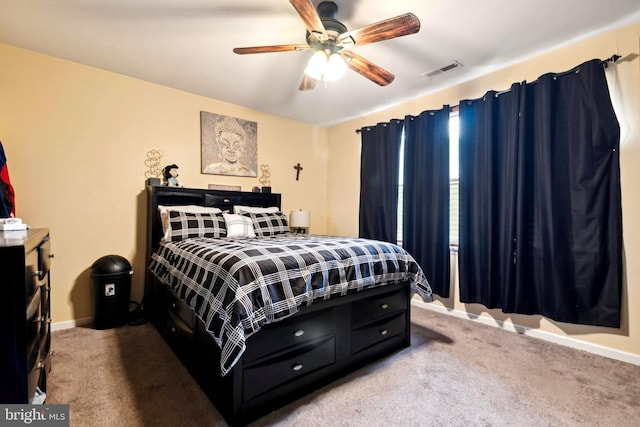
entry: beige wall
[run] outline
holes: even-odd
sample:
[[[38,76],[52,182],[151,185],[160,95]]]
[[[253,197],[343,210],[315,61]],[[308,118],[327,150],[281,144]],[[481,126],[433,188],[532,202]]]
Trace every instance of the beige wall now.
[[[272,191],[282,193],[283,211],[304,208],[312,211],[311,232],[324,233],[326,218],[325,204],[327,188],[327,130],[89,67],[0,44],[0,138],[5,148],[11,180],[16,192],[17,215],[32,227],[50,228],[55,259],[52,269],[52,313],[54,322],[90,317],[90,266],[100,256],[117,253],[130,260],[134,268],[132,297],[139,301],[142,295],[145,245],[145,211],[144,185],[147,151],[154,149],[163,151],[162,165],[175,163],[179,166],[180,180],[187,187],[206,188],[208,183],[240,185],[246,191],[259,184],[258,178],[205,175],[200,173],[200,110],[258,122],[258,163],[270,165]],[[296,182],[294,166],[299,161],[303,167],[300,180]]]
[[[358,232],[358,217],[360,138],[355,129],[407,115],[416,115],[425,110],[441,108],[443,104],[457,105],[459,100],[478,98],[489,90],[507,90],[513,82],[530,81],[547,72],[562,72],[593,58],[607,58],[616,53],[624,57],[636,54],[635,58],[629,61],[622,61],[607,70],[611,90],[622,131],[621,150],[621,178],[622,184],[625,272],[623,288],[623,303],[622,326],[619,330],[566,324],[551,321],[540,316],[508,315],[498,310],[488,310],[479,304],[460,304],[456,284],[452,288],[452,298],[438,300],[434,303],[445,307],[533,328],[635,354],[640,356],[640,263],[636,262],[640,257],[640,190],[640,72],[639,49],[640,23],[607,33],[556,50],[474,80],[368,116],[331,128],[329,132],[329,151],[331,155],[329,164],[328,233],[355,236]]]

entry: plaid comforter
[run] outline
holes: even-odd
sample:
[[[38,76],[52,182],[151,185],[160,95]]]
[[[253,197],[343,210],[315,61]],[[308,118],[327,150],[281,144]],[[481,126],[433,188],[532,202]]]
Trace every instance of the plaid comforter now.
[[[221,371],[224,376],[244,353],[246,339],[265,325],[296,314],[301,306],[310,304],[315,300],[324,300],[352,292],[406,280],[410,280],[412,291],[427,301],[432,300],[431,289],[419,265],[405,250],[394,244],[371,240],[289,234],[253,239],[235,239],[191,238],[176,242],[164,242],[152,257],[149,269],[163,283],[169,286],[194,310],[221,349]]]

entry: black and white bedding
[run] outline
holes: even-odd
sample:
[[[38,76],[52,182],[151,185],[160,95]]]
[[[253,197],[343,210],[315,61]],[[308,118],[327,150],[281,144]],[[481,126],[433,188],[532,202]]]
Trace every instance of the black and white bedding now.
[[[412,291],[427,301],[432,301],[431,289],[419,265],[405,250],[394,244],[378,241],[355,238],[343,238],[286,233],[252,238],[232,238],[192,237],[176,241],[164,240],[152,257],[149,269],[161,282],[168,286],[193,309],[221,349],[220,370],[224,376],[243,355],[246,340],[264,325],[295,315],[301,306],[374,287],[409,280]]]

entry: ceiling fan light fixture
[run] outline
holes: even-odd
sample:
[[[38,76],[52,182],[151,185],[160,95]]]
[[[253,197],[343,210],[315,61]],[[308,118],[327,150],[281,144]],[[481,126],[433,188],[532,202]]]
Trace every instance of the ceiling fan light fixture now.
[[[311,57],[304,72],[308,76],[316,80],[322,80],[324,74],[327,68],[328,62],[327,54],[323,51],[316,51]]]
[[[341,55],[337,53],[334,53],[329,56],[327,63],[327,66],[324,75],[324,81],[334,81],[341,77],[345,73],[347,66]]]
[[[420,29],[420,21],[414,14],[408,13],[350,30],[337,19],[338,6],[334,1],[289,0],[306,27],[306,44],[291,44],[234,48],[235,54],[253,54],[273,52],[300,51],[312,51],[313,55],[309,60],[304,71],[304,77],[298,88],[301,92],[315,88],[318,81],[337,81],[348,68],[380,86],[386,86],[394,80],[395,76],[377,65],[347,48],[365,45],[417,33]],[[317,7],[313,4],[318,1]]]
[[[310,59],[304,72],[309,77],[321,81],[334,81],[341,77],[347,69],[347,65],[341,56],[337,53],[327,54],[324,50],[319,50],[314,53]]]

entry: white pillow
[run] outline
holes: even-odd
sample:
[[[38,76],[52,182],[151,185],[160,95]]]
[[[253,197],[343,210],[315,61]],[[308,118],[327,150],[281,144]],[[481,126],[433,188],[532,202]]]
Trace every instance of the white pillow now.
[[[172,206],[158,205],[158,211],[160,215],[161,222],[163,230],[163,234],[162,241],[171,241],[171,227],[169,219],[169,211],[185,212],[190,213],[209,213],[213,214],[222,212],[221,209],[213,207],[207,207],[196,205],[180,205]]]
[[[238,205],[234,205],[234,214],[247,213],[276,213],[281,210],[277,207],[255,207]]]
[[[222,213],[225,220],[227,232],[227,237],[231,238],[234,237],[246,237],[255,238],[256,236],[254,229],[253,222],[251,218],[237,214],[232,214]]]

